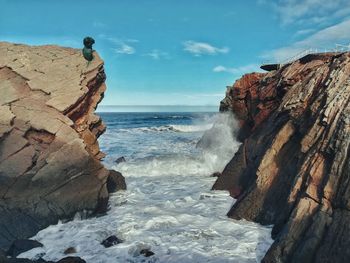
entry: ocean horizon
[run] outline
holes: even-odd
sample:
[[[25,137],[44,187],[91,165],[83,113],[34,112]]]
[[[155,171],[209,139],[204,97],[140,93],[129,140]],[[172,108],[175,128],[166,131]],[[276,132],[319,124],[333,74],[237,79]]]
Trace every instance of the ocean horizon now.
[[[101,105],[97,108],[96,112],[219,112],[219,106],[211,105]]]

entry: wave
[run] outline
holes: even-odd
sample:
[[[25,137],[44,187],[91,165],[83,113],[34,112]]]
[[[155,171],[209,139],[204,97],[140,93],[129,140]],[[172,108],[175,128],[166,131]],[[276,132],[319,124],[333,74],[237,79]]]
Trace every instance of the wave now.
[[[137,120],[141,121],[145,121],[164,120],[191,120],[195,118],[193,116],[183,115],[163,115],[155,115],[157,116],[151,115],[153,116],[142,117],[144,118],[138,118]]]
[[[127,134],[131,137],[159,137],[159,146],[165,145],[168,150],[166,155],[145,157],[136,159],[131,158],[115,167],[110,168],[119,170],[127,180],[128,190],[115,193],[110,197],[108,215],[82,220],[78,217],[67,223],[59,223],[42,230],[34,238],[45,245],[26,252],[18,256],[34,259],[42,257],[46,260],[56,261],[65,256],[63,251],[70,247],[76,248],[77,254],[89,263],[142,262],[159,262],[178,263],[206,262],[219,263],[240,262],[244,263],[259,262],[273,242],[271,238],[271,228],[243,220],[239,221],[229,219],[225,215],[230,208],[233,201],[228,192],[210,190],[216,178],[208,176],[214,172],[221,171],[237,150],[240,144],[233,136],[236,125],[231,124],[232,116],[220,114],[215,121],[216,132],[208,133],[203,140],[211,140],[211,136],[219,138],[217,148],[209,147],[194,154],[176,150],[177,145],[181,150],[181,145],[170,143],[165,136],[144,136],[144,134]],[[115,235],[125,241],[109,249],[105,249],[100,242],[110,235]],[[166,127],[187,132],[208,128],[210,125],[170,125]],[[151,146],[145,138],[144,143],[135,144],[137,151],[149,154]],[[139,253],[143,249],[149,249],[156,253],[148,261]],[[118,136],[112,137],[108,136],[109,140],[117,140]],[[177,134],[186,137],[190,134]],[[164,127],[154,127],[158,129],[164,129]],[[201,136],[195,133],[193,137]],[[127,143],[132,144],[128,138]],[[116,147],[120,147],[118,142]]]
[[[166,125],[162,126],[146,127],[142,127],[127,129],[119,129],[119,131],[128,132],[132,131],[149,132],[182,132],[186,133],[195,132],[200,132],[208,130],[212,128],[212,124],[206,124],[202,125]]]

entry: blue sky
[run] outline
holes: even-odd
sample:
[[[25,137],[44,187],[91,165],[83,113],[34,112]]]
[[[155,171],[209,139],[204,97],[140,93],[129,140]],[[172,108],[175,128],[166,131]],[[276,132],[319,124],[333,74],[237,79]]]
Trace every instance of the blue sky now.
[[[231,84],[243,74],[258,70],[261,62],[266,60],[279,61],[291,56],[307,48],[334,48],[336,43],[346,45],[350,44],[350,0],[274,0],[241,1],[227,0],[103,0],[96,1],[63,0],[0,0],[0,41],[7,41],[34,44],[54,44],[82,48],[82,39],[88,35],[96,39],[94,47],[105,61],[108,89],[102,104],[107,105],[218,105],[220,100],[224,97],[226,86]]]

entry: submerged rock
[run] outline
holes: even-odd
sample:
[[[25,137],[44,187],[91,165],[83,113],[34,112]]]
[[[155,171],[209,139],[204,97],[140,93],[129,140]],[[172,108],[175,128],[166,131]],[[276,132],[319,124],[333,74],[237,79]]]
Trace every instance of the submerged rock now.
[[[124,156],[118,158],[114,161],[118,164],[124,162],[126,162],[126,160]]]
[[[140,254],[146,257],[150,257],[154,255],[155,253],[148,249],[142,249],[140,252]]]
[[[72,254],[77,252],[75,248],[74,247],[71,247],[67,248],[64,252],[64,254]]]
[[[262,262],[347,262],[350,257],[350,183],[350,95],[350,53],[325,53],[327,54],[310,55],[284,66],[278,70],[263,74],[255,73],[245,75],[228,89],[226,97],[221,103],[221,110],[232,110],[241,123],[240,137],[243,143],[234,157],[228,164],[212,188],[229,190],[238,199],[228,214],[231,218],[251,220],[266,225],[274,225],[272,235],[275,240]]]
[[[109,172],[99,161],[104,155],[100,151],[97,139],[104,131],[105,127],[100,117],[93,112],[102,98],[106,88],[103,62],[95,53],[95,59],[87,66],[80,50],[55,46],[30,46],[0,42],[0,192],[1,198],[0,205],[0,247],[7,249],[13,240],[27,238],[51,224],[57,223],[59,219],[68,219],[73,217],[76,212],[84,210],[94,211],[101,201],[108,199],[106,182]]]
[[[111,236],[101,242],[102,245],[107,248],[118,244],[123,242],[123,241],[114,235]]]
[[[22,239],[20,240],[15,240],[11,245],[6,254],[11,257],[15,257],[22,253],[30,250],[37,247],[43,247],[43,244],[35,240],[26,239]]]

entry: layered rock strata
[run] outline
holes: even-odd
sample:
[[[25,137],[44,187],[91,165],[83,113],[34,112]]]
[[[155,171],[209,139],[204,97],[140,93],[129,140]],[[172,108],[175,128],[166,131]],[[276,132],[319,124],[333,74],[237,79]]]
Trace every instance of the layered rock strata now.
[[[226,98],[221,102],[221,111],[232,110],[240,122],[241,127],[239,137],[242,142],[240,149],[226,167],[212,188],[228,190],[237,200],[227,215],[233,218],[251,220],[266,225],[274,225],[272,235],[275,241],[264,257],[263,262],[348,262],[350,255],[350,121],[350,53],[327,53],[309,55],[278,70],[267,73],[253,73],[244,76],[227,90]]]
[[[109,172],[99,161],[104,155],[99,149],[97,138],[104,132],[105,127],[100,117],[93,112],[102,98],[106,88],[103,62],[95,53],[95,59],[89,64],[84,60],[80,50],[55,46],[30,46],[0,42],[0,183],[0,247],[6,248],[13,240],[32,236],[39,230],[64,218],[72,218],[77,211],[87,210],[96,212],[105,210],[108,198],[106,183]]]

